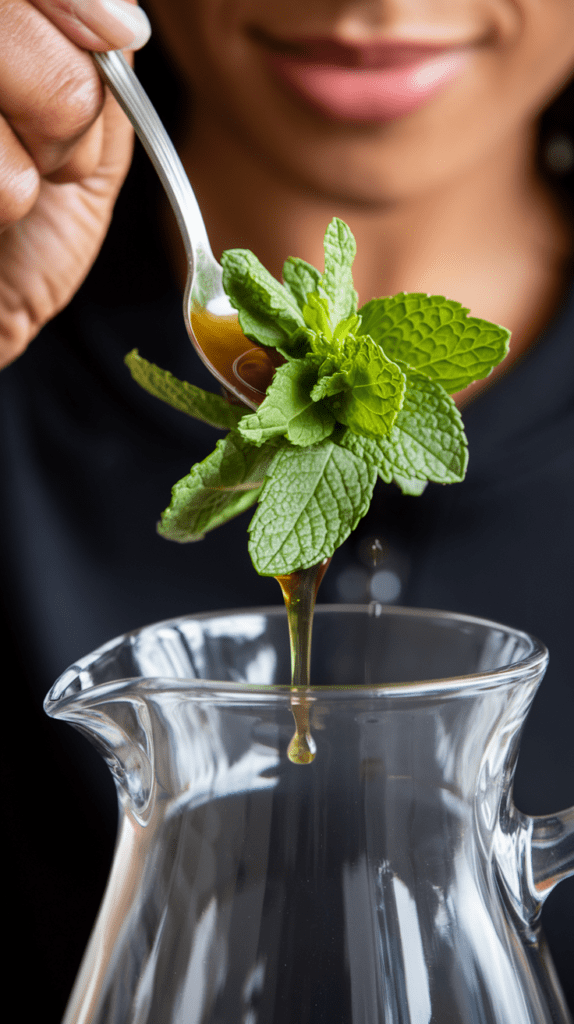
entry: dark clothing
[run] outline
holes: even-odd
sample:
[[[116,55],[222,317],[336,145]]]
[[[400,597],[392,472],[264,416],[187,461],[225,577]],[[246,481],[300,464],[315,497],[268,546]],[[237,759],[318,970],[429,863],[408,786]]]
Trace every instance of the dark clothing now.
[[[44,1024],[58,1021],[101,896],[113,846],[115,799],[110,777],[98,756],[69,727],[44,719],[40,704],[53,679],[75,660],[118,633],[170,616],[219,608],[280,603],[276,581],[257,577],[247,556],[246,529],[250,512],[191,546],[172,545],[156,535],[154,526],[176,480],[212,449],[217,432],[176,412],[137,388],[122,361],[129,349],[212,391],[215,383],[193,353],[183,325],[181,299],[169,273],[162,240],[151,233],[150,197],[130,184],[143,170],[139,164],[132,173],[97,265],[72,303],[0,378],[0,467],[3,483],[0,510],[0,566],[5,683],[13,717],[6,725],[14,809],[9,811],[14,848],[15,938],[45,999]],[[366,599],[374,576],[365,553],[374,537],[383,543],[399,603],[456,610],[496,619],[538,635],[551,650],[551,662],[524,734],[515,787],[516,803],[527,813],[548,813],[574,803],[574,674],[570,649],[574,601],[574,289],[535,348],[503,379],[471,404],[464,414],[471,455],[467,479],[449,488],[431,484],[420,498],[403,497],[394,487],[378,484],[371,511],[334,560],[322,586],[321,600]],[[574,882],[561,883],[544,910],[549,939],[569,1002],[574,1006],[572,959],[574,951]]]

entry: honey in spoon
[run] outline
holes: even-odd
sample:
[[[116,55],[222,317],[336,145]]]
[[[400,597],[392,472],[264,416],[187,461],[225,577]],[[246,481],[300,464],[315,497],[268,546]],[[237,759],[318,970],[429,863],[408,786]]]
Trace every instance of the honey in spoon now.
[[[190,322],[197,344],[201,350],[203,361],[222,385],[237,396],[238,392],[251,408],[256,408],[263,400],[276,368],[286,360],[276,350],[259,345],[246,338],[241,329],[236,315],[214,316],[204,309],[191,307]]]

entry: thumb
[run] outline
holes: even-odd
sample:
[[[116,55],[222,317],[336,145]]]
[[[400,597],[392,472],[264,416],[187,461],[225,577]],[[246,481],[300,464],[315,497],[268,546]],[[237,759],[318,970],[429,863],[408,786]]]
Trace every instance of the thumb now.
[[[113,49],[140,49],[149,40],[151,33],[150,23],[144,11],[132,0],[51,0],[32,0],[33,4],[43,13],[71,40],[84,49],[103,51]]]

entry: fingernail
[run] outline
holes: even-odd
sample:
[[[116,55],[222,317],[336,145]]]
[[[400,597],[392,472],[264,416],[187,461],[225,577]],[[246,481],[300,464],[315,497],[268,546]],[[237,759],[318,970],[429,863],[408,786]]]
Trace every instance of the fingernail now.
[[[151,35],[151,27],[146,14],[139,6],[135,6],[122,0],[98,0],[106,13],[122,24],[126,31],[132,33],[132,41],[123,47],[138,50],[147,43]]]
[[[72,18],[87,27],[90,31],[118,49],[140,49],[151,37],[151,26],[145,13],[141,8],[123,0],[73,0],[72,7],[73,13]]]

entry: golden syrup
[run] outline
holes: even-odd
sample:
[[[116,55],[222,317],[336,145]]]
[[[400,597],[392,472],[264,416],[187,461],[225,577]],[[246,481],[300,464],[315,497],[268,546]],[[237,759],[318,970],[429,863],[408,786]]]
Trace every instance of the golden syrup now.
[[[291,687],[291,707],[295,723],[295,731],[287,751],[289,759],[296,764],[308,764],[315,758],[316,747],[310,731],[309,717],[310,707],[310,663],[313,616],[317,593],[331,559],[325,559],[320,563],[304,570],[298,570],[286,575],[276,577],[282,591],[287,612],[290,639],[292,678]]]
[[[215,316],[202,309],[191,308],[190,315],[191,326],[198,344],[205,356],[209,367],[222,384],[231,383],[250,404],[257,405],[261,403],[277,367],[285,360],[275,349],[262,346],[251,341],[243,334],[236,315],[222,316]]]

